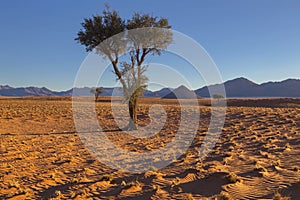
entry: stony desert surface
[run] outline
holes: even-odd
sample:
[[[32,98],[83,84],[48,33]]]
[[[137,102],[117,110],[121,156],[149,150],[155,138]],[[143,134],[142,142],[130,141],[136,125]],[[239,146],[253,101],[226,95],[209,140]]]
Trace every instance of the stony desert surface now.
[[[146,172],[133,174],[120,169],[112,169],[102,163],[86,148],[75,128],[73,117],[71,97],[37,97],[35,98],[0,98],[0,199],[239,199],[300,199],[300,99],[229,99],[226,114],[226,118],[222,133],[213,149],[207,156],[200,158],[198,156],[202,142],[207,133],[211,115],[210,99],[199,100],[199,110],[201,115],[196,135],[191,145],[184,155],[174,159],[171,164],[161,169],[152,169]],[[176,100],[147,99],[140,99],[138,115],[138,124],[142,127],[150,124],[149,109],[153,104],[161,104],[167,113],[166,124],[158,133],[148,138],[140,138],[131,136],[118,129],[113,116],[109,98],[102,97],[95,107],[99,124],[104,130],[106,135],[115,145],[130,152],[143,153],[162,148],[169,143],[176,134],[180,121],[180,107]],[[91,130],[96,135],[98,130]]]

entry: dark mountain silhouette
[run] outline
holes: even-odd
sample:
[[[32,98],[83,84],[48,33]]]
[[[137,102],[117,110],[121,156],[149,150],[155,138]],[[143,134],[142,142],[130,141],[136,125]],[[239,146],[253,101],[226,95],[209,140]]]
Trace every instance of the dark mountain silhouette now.
[[[294,79],[289,79],[279,82],[270,82],[261,84],[260,87],[262,87],[264,93],[260,95],[262,96],[264,94],[266,95],[264,96],[275,97],[300,97],[300,80]]]
[[[42,88],[34,87],[18,88],[14,88],[7,86],[0,88],[0,95],[3,96],[38,96],[42,95],[45,96],[49,96],[54,95],[54,92],[44,87]]]
[[[7,85],[1,86],[0,84],[0,90],[4,90],[11,89],[13,88]]]
[[[44,87],[42,88],[34,87],[18,88],[14,88],[7,85],[3,86],[0,85],[0,96],[53,96],[73,96],[71,95],[78,96],[91,96],[95,95],[91,93],[91,89],[95,88],[96,87],[91,87],[75,88],[65,91],[58,92],[54,91],[52,91]],[[161,90],[155,91],[145,90],[144,95],[144,97],[160,97],[164,96],[172,91],[172,89],[166,88],[162,88]],[[122,92],[121,88],[110,88],[106,87],[108,88],[102,88],[104,92],[100,95],[102,96],[121,96]]]
[[[257,84],[245,78],[238,78],[224,82],[227,97],[243,97],[247,98],[256,97],[300,97],[300,79],[288,79],[283,81],[277,82],[269,82],[261,84]],[[73,94],[79,96],[93,96],[90,92],[92,88],[88,87],[80,88],[75,88],[65,91],[58,92],[50,90],[44,87],[41,88],[37,87],[27,87],[15,88],[7,85],[3,86],[0,85],[0,96],[72,96]],[[146,90],[144,93],[144,97],[155,97],[172,98],[176,98],[174,94],[177,94],[178,98],[190,98],[193,94],[193,92],[184,86],[181,86],[173,90],[169,88],[162,88],[161,90],[155,91]],[[198,96],[203,97],[210,97],[208,87],[213,91],[217,91],[221,84],[216,84],[214,85],[206,86],[201,88],[194,91]],[[115,96],[122,95],[122,92],[120,88],[103,88],[103,92],[100,96]]]
[[[178,87],[168,94],[162,97],[162,98],[169,99],[193,99],[197,98],[197,96],[194,92],[190,90],[186,87],[182,85]]]
[[[167,88],[162,88],[161,90],[155,91],[154,92],[149,90],[144,91],[144,97],[162,97],[168,94],[173,91],[173,89]]]
[[[245,78],[239,78],[231,80],[225,82],[224,85],[226,92],[226,96],[229,97],[241,97],[256,96],[257,92],[261,89],[259,89],[259,85]],[[214,85],[206,86],[202,88],[195,90],[195,93],[203,97],[210,97],[209,91],[208,88],[213,91],[215,90],[219,90],[217,89],[220,88],[221,84],[216,84]]]
[[[224,82],[224,86],[226,91],[226,96],[229,97],[300,97],[300,80],[296,79],[289,79],[279,82],[270,82],[261,84],[257,84],[247,79],[243,78],[238,78]],[[210,97],[208,89],[209,88],[213,90],[215,88],[220,87],[220,84],[215,84],[217,85],[206,86],[202,88],[195,90],[196,94],[202,97]]]

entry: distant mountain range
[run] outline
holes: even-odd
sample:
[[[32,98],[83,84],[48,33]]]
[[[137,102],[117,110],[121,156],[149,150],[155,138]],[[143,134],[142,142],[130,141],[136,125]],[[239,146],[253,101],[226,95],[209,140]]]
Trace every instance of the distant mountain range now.
[[[224,85],[226,92],[226,96],[231,98],[236,97],[300,97],[300,79],[289,79],[279,82],[270,82],[259,84],[257,84],[245,78],[239,78],[231,80],[225,82]],[[221,85],[217,84],[216,85],[206,86],[202,88],[195,90],[196,94],[202,97],[210,97],[208,90],[208,88],[213,89]]]
[[[261,84],[257,84],[245,78],[238,78],[224,82],[226,92],[226,96],[231,98],[236,97],[244,98],[259,97],[300,97],[300,79],[289,79],[279,82],[269,82]],[[50,90],[44,87],[40,88],[36,87],[14,88],[7,85],[3,86],[0,86],[0,96],[66,96],[70,96],[74,94],[78,96],[89,96],[93,95],[90,92],[92,88],[87,87],[81,88],[75,88],[65,91],[59,92]],[[175,89],[169,88],[164,88],[158,91],[154,91],[146,90],[144,93],[144,97],[155,97],[174,98],[175,94],[180,98],[191,98],[195,92],[195,94],[201,97],[210,97],[209,90],[213,90],[221,85],[219,84],[207,86],[198,89],[193,92],[184,86],[181,86]],[[110,96],[114,95],[117,96],[122,94],[121,88],[103,88],[103,92],[100,96]]]
[[[169,99],[196,99],[197,97],[196,93],[190,90],[186,87],[182,85],[180,86],[172,91],[171,91],[166,95],[162,96],[162,98]]]

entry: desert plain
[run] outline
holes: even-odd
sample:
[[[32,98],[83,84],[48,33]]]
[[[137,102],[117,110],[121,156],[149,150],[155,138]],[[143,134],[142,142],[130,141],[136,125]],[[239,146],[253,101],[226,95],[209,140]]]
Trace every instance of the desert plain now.
[[[211,117],[210,99],[200,99],[198,108],[201,115],[195,138],[182,156],[173,159],[172,163],[165,167],[160,169],[153,168],[141,173],[130,173],[121,169],[113,169],[107,166],[96,158],[83,143],[75,127],[72,109],[72,101],[70,97],[33,97],[29,98],[0,98],[0,199],[238,199],[300,199],[300,99],[228,99],[227,103],[225,124],[222,128],[222,132],[213,149],[204,157],[199,158],[199,150],[208,131]],[[180,107],[176,100],[150,99],[140,99],[138,110],[138,125],[142,127],[150,123],[149,108],[154,104],[161,104],[167,113],[166,125],[154,135],[148,138],[142,138],[134,137],[119,130],[112,114],[110,99],[102,96],[95,106],[95,110],[99,124],[108,138],[117,146],[128,151],[137,153],[150,152],[164,147],[175,137],[180,121]],[[98,130],[91,130],[96,135]]]

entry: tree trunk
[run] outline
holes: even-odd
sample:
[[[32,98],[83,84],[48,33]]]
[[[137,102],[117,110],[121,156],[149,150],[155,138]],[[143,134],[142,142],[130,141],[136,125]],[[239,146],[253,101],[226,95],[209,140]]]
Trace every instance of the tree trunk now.
[[[128,103],[129,109],[130,119],[127,128],[128,131],[133,130],[137,130],[137,125],[136,127],[137,119],[137,109],[136,111],[137,105],[137,98],[135,97],[131,97],[129,101],[129,105]]]

